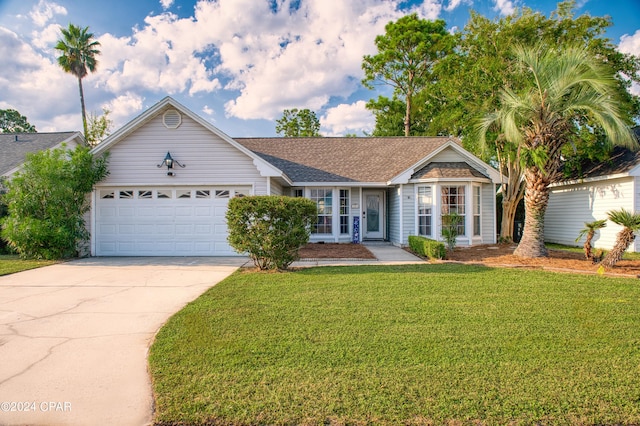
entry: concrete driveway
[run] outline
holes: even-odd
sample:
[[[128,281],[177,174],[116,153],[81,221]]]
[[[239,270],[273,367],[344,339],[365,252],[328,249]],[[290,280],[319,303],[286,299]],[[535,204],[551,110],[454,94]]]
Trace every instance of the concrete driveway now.
[[[0,425],[144,425],[151,422],[153,398],[147,368],[147,351],[155,333],[170,316],[246,262],[246,258],[89,258],[0,277]]]

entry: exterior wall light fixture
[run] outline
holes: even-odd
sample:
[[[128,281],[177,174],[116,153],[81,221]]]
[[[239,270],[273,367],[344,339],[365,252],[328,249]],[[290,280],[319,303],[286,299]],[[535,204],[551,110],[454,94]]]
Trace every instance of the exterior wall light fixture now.
[[[160,168],[166,166],[168,171],[167,174],[169,176],[175,176],[175,173],[173,171],[174,164],[182,168],[183,168],[187,166],[180,163],[176,160],[172,158],[172,157],[169,151],[167,153],[164,159],[161,164],[158,164],[157,167]]]

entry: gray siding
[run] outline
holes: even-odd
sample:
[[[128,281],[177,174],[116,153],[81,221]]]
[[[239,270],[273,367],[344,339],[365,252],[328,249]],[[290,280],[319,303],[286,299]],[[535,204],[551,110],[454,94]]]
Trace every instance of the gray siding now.
[[[394,244],[399,245],[402,243],[400,232],[400,185],[392,188],[388,191],[389,201],[389,210],[388,214],[389,220],[389,241]]]
[[[416,235],[416,219],[417,215],[415,195],[415,186],[411,184],[412,185],[404,185],[401,200],[403,207],[403,226],[402,245],[406,245],[408,242],[408,235]]]
[[[631,176],[607,181],[565,186],[551,189],[549,203],[545,217],[545,240],[549,242],[575,246],[583,244],[584,240],[577,242],[575,240],[580,232],[584,227],[584,223],[607,218],[607,212],[616,209],[624,208],[633,211],[636,206],[635,181]],[[608,221],[606,228],[600,230],[592,241],[595,248],[609,249],[613,247],[617,233],[621,230],[620,226]],[[633,246],[630,250],[634,250]]]
[[[260,175],[251,158],[188,117],[182,115],[182,124],[176,129],[167,129],[162,123],[162,112],[146,124],[110,149],[109,164],[110,174],[99,186],[154,185],[158,186],[177,185],[234,184],[254,185],[254,194],[266,194],[266,179]],[[167,176],[167,168],[157,168],[169,151],[173,158],[186,166],[185,168],[175,168],[175,177]]]
[[[481,224],[482,244],[492,244],[496,243],[497,239],[495,201],[496,193],[494,189],[494,184],[483,184],[481,191],[481,201],[482,205],[481,210]]]
[[[277,195],[279,196],[284,195],[284,191],[282,186],[277,182],[276,183],[275,179],[271,179],[270,186],[271,187],[271,191],[270,195]]]

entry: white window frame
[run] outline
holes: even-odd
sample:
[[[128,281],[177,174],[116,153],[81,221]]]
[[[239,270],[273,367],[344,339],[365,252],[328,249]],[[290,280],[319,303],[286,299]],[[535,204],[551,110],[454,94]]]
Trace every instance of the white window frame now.
[[[351,192],[349,188],[338,188],[337,191],[339,195],[338,216],[338,224],[339,228],[338,231],[339,235],[350,235],[350,206]],[[346,232],[343,232],[343,226],[346,226]],[[346,193],[346,197],[347,198],[343,197],[343,193]]]
[[[462,224],[458,226],[458,236],[466,236],[469,226],[467,222],[468,216],[467,212],[468,208],[467,201],[468,185],[459,183],[447,183],[440,185],[439,191],[440,201],[440,222],[442,227],[443,220],[442,219],[444,215],[450,213],[450,211],[445,211],[445,206],[450,206],[454,205],[457,207],[455,212],[463,218]],[[451,194],[447,195],[443,194],[445,189],[451,190],[451,188],[456,188],[456,204],[450,204],[449,202],[452,196]],[[461,187],[464,191],[462,203],[459,202],[460,195],[458,191]],[[459,214],[460,206],[464,210],[463,214]],[[462,232],[460,232],[460,228],[462,228]],[[445,197],[447,201],[445,204]]]
[[[315,202],[318,212],[316,221],[312,226],[312,235],[321,236],[333,235],[334,231],[334,210],[333,206],[334,192],[334,188],[326,187],[321,187],[315,188],[309,188],[309,199]],[[321,209],[320,204],[320,200],[326,201],[327,199],[331,200],[331,204],[327,207],[324,203]],[[319,226],[323,226],[324,230],[328,227],[331,232],[317,232]],[[320,217],[324,218],[322,225],[320,225]],[[320,191],[324,191],[322,197],[320,197]],[[314,191],[316,195],[314,197]]]
[[[477,238],[482,236],[482,187],[477,184],[473,184],[472,187],[472,236]]]
[[[416,185],[416,234],[427,237],[433,238],[435,225],[434,221],[434,217],[433,213],[435,206],[433,194],[434,194],[434,185]],[[430,204],[421,204],[421,190],[429,189],[430,191],[429,198],[430,196]],[[430,219],[428,227],[430,228],[430,233],[422,233],[421,230],[422,227],[420,222],[422,217]],[[429,213],[422,213],[421,211],[423,206],[425,210],[428,208]]]

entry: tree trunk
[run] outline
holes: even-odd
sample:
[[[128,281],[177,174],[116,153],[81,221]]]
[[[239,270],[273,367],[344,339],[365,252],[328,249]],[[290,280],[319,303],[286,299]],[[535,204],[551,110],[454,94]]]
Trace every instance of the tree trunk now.
[[[635,239],[635,234],[631,229],[627,228],[623,228],[617,235],[616,242],[612,250],[608,252],[604,259],[602,260],[601,264],[606,267],[613,267],[616,263],[622,259],[624,253],[631,244]]]
[[[544,217],[549,199],[548,179],[541,170],[536,167],[530,167],[525,172],[525,180],[526,184],[524,200],[525,200],[525,223],[522,238],[513,255],[528,258],[546,257],[548,253],[544,243]]]
[[[593,258],[592,247],[591,242],[595,233],[590,231],[587,234],[585,242],[583,248],[584,248],[585,256],[587,260],[593,260]]]
[[[405,130],[405,137],[406,137],[410,136],[411,120],[411,94],[407,94],[406,99],[406,110],[404,122]]]
[[[79,78],[78,78],[81,107],[83,126],[84,134],[83,134],[86,139],[88,131],[86,116],[85,102],[84,99],[83,88],[81,80],[83,79]]]
[[[500,233],[500,240],[504,242],[509,242],[513,241],[514,229],[514,221],[519,201],[519,199],[507,198],[505,193],[503,190],[502,211],[502,219]]]

